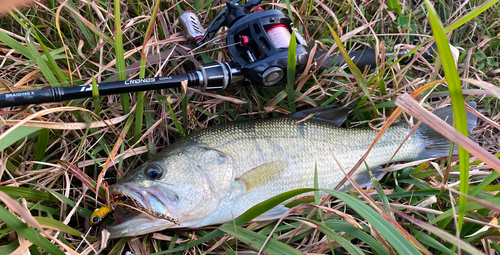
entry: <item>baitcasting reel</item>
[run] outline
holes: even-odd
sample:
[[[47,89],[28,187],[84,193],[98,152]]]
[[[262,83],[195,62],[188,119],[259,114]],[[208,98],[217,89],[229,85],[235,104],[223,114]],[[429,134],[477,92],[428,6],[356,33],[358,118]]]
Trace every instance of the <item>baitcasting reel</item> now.
[[[203,65],[199,70],[213,70],[213,65],[227,65],[227,69],[222,68],[218,74],[210,73],[216,76],[227,76],[228,84],[212,84],[208,82],[204,89],[223,89],[228,85],[239,85],[246,79],[254,85],[271,86],[285,82],[288,57],[288,50],[293,28],[291,20],[278,10],[263,10],[259,8],[251,13],[251,9],[259,4],[262,0],[251,0],[241,6],[237,0],[226,2],[225,10],[212,23],[205,32],[195,14],[191,12],[186,12],[180,16],[180,21],[190,41],[197,46],[201,45],[204,41],[212,39],[216,32],[222,27],[228,27],[226,38],[226,44],[232,60],[228,63],[214,63]],[[297,73],[302,73],[308,61],[309,51],[305,42],[300,33],[296,33],[296,67]]]

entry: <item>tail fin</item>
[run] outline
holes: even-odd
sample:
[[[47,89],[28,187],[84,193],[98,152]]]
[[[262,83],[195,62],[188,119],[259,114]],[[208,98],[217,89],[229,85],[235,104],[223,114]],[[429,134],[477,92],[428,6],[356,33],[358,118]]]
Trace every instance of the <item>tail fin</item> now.
[[[450,140],[443,136],[432,128],[426,124],[422,123],[413,136],[417,136],[421,143],[421,149],[416,159],[423,159],[448,156],[450,147]],[[451,125],[453,121],[453,111],[451,106],[436,110],[433,113]],[[469,132],[476,127],[477,117],[470,112],[466,112],[468,130]],[[476,102],[468,102],[468,104],[475,109],[476,107]],[[458,153],[458,149],[456,145],[453,153],[456,154]]]

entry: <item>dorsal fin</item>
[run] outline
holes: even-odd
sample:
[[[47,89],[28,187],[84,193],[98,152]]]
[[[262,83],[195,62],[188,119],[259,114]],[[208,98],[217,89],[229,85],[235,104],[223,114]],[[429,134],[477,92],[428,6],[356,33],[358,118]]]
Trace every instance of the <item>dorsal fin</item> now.
[[[310,109],[304,110],[290,114],[289,116],[298,120],[304,119],[310,115],[314,115],[308,119],[323,121],[327,122],[336,127],[340,126],[346,119],[348,115],[352,110],[354,108],[348,107],[335,107],[335,105],[329,105],[325,106],[321,106]]]

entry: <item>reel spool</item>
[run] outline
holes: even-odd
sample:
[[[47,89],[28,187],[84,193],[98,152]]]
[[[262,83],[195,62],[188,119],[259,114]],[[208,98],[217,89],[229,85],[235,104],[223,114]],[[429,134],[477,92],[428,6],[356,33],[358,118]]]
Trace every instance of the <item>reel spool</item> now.
[[[266,29],[267,35],[268,33],[269,38],[276,48],[280,49],[283,48],[288,48],[289,46],[290,41],[291,37],[291,34],[288,27],[282,24],[278,24],[273,26]]]

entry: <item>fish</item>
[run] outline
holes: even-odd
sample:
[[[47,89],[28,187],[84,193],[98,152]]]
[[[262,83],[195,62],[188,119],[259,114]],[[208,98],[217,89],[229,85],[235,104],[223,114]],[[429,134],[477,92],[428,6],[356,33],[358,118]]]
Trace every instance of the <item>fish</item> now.
[[[112,197],[129,197],[147,211],[167,216],[170,220],[139,211],[118,215],[119,223],[107,227],[111,238],[142,235],[170,228],[196,228],[229,222],[257,204],[282,193],[299,188],[313,188],[316,170],[319,188],[332,189],[345,177],[338,164],[348,173],[367,150],[379,132],[370,128],[339,128],[353,108],[345,107],[317,107],[281,117],[223,123],[193,133],[179,140],[139,167],[126,174],[124,178],[109,187]],[[372,183],[368,169],[380,180],[384,174],[380,166],[389,162],[410,161],[448,156],[451,142],[429,126],[421,124],[412,135],[407,138],[412,128],[405,120],[391,126],[374,146],[365,161],[351,177],[363,188]],[[285,214],[288,208],[281,204],[254,219],[254,221],[276,219]],[[446,107],[433,112],[441,118],[452,124],[452,107]],[[475,127],[477,118],[468,112],[467,117],[469,131]]]

